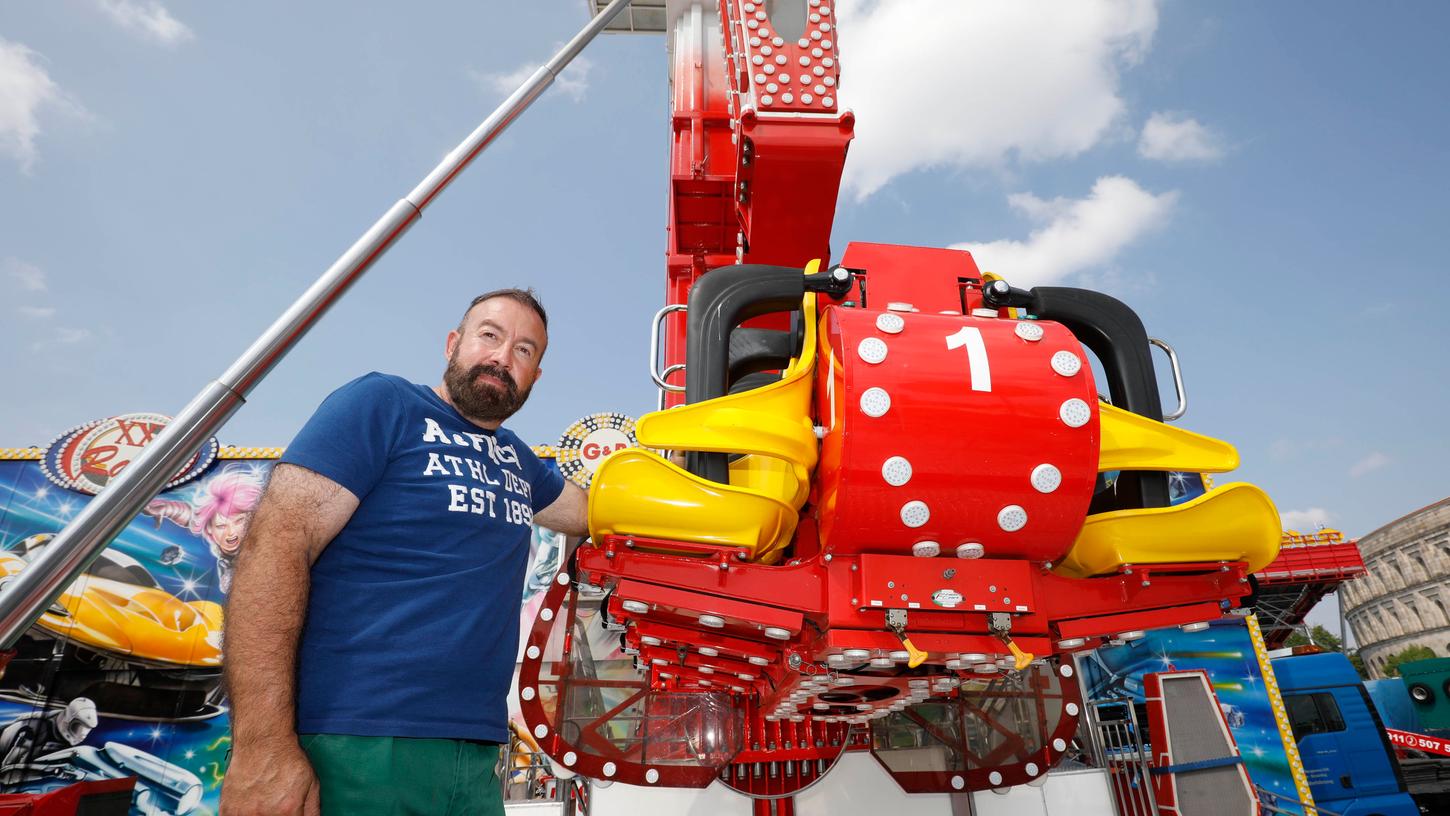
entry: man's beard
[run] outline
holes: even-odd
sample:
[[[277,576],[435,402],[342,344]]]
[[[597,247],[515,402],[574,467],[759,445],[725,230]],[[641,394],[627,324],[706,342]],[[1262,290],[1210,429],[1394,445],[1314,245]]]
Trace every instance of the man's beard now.
[[[465,371],[458,363],[456,353],[449,361],[444,380],[454,407],[468,419],[485,422],[501,422],[516,413],[526,402],[531,389],[521,391],[508,371],[496,365],[483,364],[475,365]],[[503,383],[502,388],[490,383],[480,382],[478,378],[485,373]]]

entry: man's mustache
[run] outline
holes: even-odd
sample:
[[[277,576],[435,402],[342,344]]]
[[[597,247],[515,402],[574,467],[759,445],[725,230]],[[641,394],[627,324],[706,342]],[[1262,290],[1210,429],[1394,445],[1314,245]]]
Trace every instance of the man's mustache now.
[[[468,380],[475,383],[480,375],[486,374],[502,382],[508,389],[511,394],[517,394],[517,385],[515,381],[507,370],[499,366],[488,364],[479,364],[469,368]]]

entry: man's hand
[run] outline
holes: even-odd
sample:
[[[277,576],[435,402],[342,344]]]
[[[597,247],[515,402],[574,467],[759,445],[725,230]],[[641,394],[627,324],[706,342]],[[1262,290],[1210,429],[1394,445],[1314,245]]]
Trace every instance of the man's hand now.
[[[220,816],[320,816],[320,793],[318,781],[308,760],[295,739],[285,738],[273,742],[234,746],[232,760],[225,776],[220,805]]]

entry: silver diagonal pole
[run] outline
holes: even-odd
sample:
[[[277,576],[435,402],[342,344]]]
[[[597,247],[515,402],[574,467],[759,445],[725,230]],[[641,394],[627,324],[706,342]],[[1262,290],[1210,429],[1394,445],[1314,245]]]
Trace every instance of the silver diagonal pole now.
[[[631,0],[614,0],[512,94],[409,193],[382,216],[215,381],[204,388],[142,454],[80,512],[15,580],[0,591],[0,648],[11,648],[22,634],[204,443],[243,403],[247,395],[313,325],[421,215],[422,211],[511,123],[549,87],[562,69],[619,14]]]

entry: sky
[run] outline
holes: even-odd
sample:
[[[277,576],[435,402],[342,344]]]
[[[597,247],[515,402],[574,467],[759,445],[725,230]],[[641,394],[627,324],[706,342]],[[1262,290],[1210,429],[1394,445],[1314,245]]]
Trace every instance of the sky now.
[[[1129,303],[1181,355],[1191,405],[1180,426],[1235,443],[1243,465],[1222,481],[1247,480],[1267,489],[1291,528],[1331,525],[1357,537],[1450,493],[1445,406],[1450,403],[1444,237],[1450,228],[1450,107],[1446,103],[1450,6],[1443,3],[1252,2],[847,0],[840,3],[841,105],[858,114],[832,237],[837,253],[853,240],[964,248],[1018,286],[1051,283],[1101,289]],[[59,0],[4,4],[0,27],[0,448],[45,444],[71,425],[136,410],[173,414],[231,363],[343,250],[585,22],[589,1],[206,3],[189,0]],[[509,424],[531,443],[551,443],[576,417],[602,410],[640,415],[656,403],[647,368],[649,318],[662,303],[667,180],[667,69],[663,36],[602,36],[290,353],[218,436],[228,445],[284,445],[329,390],[372,369],[432,384],[441,376],[443,338],[473,294],[504,285],[533,285],[551,311],[551,346],[529,406]]]

